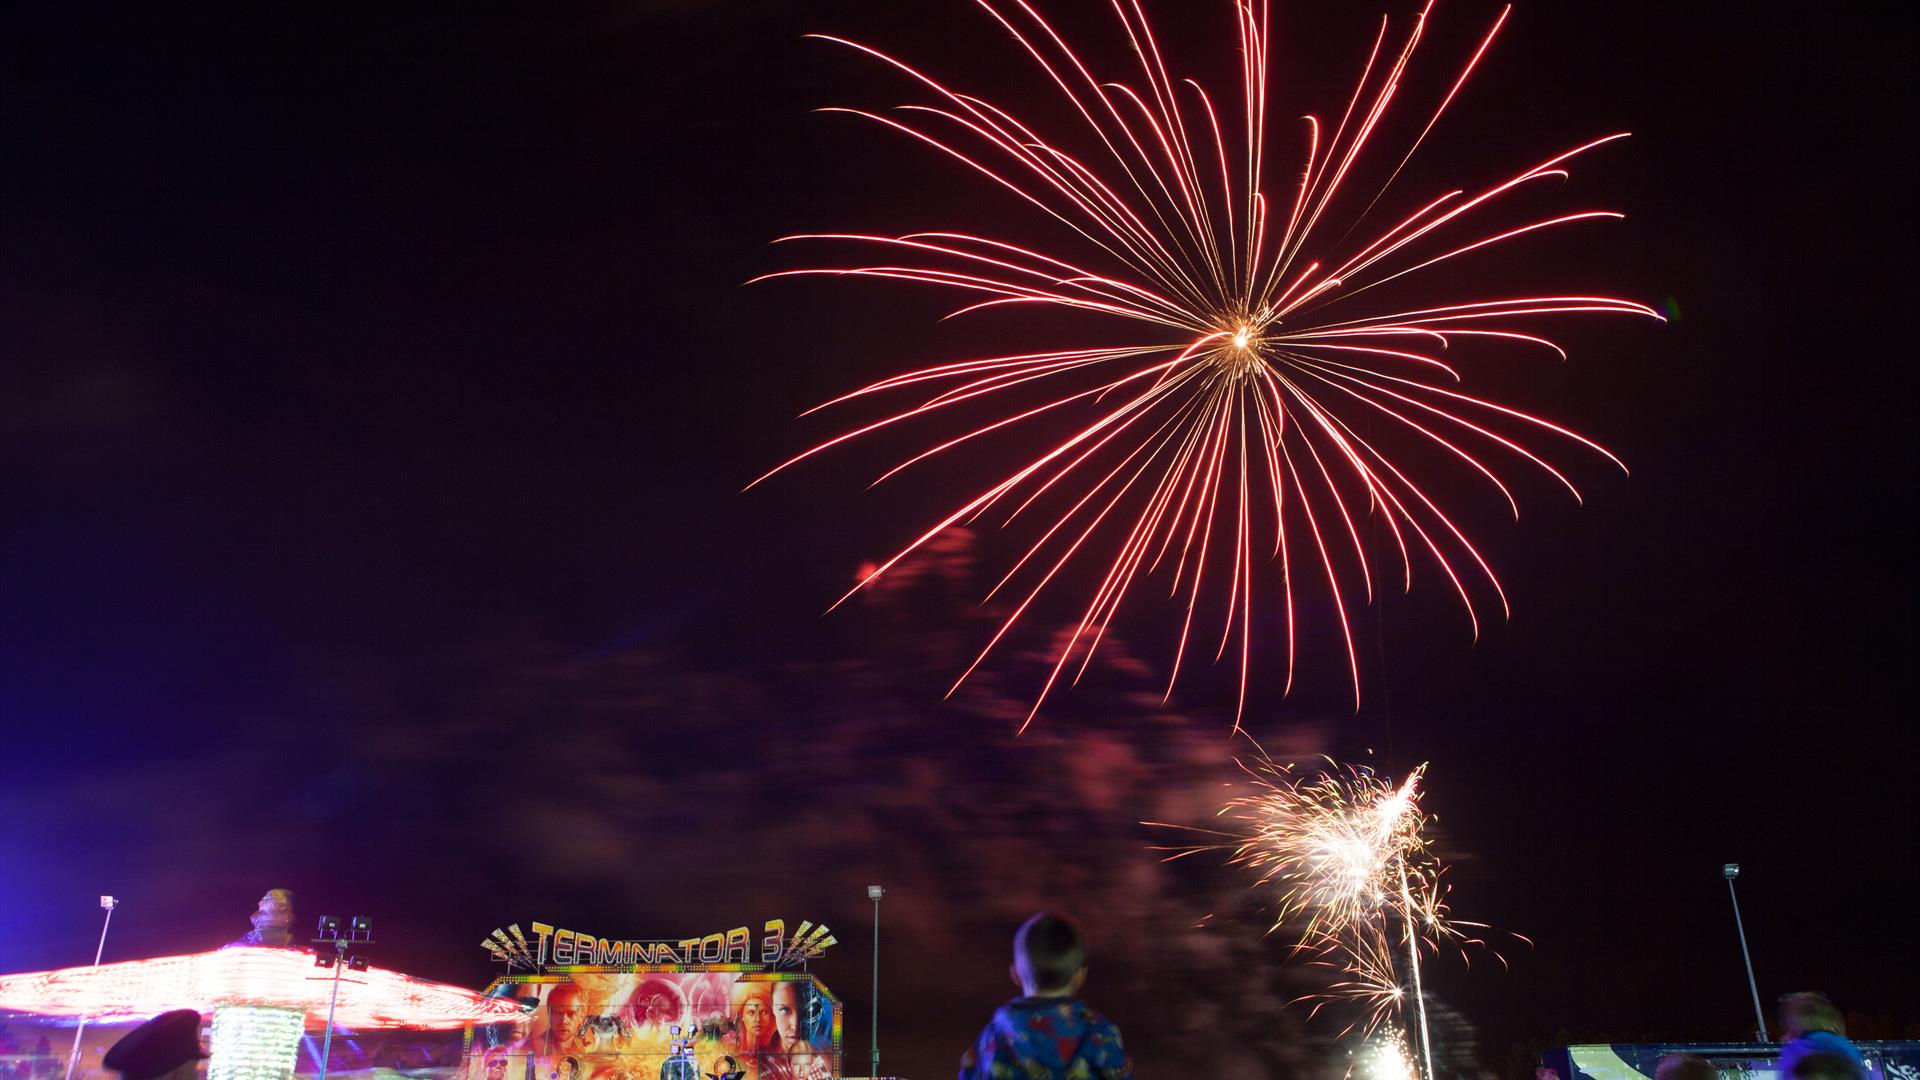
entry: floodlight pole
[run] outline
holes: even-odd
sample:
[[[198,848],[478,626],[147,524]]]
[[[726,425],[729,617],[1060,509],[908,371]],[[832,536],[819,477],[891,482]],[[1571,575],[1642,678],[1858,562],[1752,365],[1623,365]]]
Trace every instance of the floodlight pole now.
[[[112,912],[117,905],[116,897],[102,895],[100,899],[100,906],[106,913],[103,919],[102,931],[98,942],[94,964],[96,971],[102,960],[104,948]],[[82,1035],[86,1024],[86,1017],[82,1016],[77,1024],[65,1076],[67,1080],[72,1080],[80,1052]]]
[[[329,1066],[331,1041],[334,1030],[335,1012],[341,977],[341,969],[347,964],[346,946],[336,938],[333,943],[336,953],[333,964],[334,972],[322,1053],[319,1067],[318,1080],[326,1080]]]
[[[1728,863],[1723,866],[1723,873],[1728,886],[1736,921],[1736,928],[1739,937],[1756,1015],[1759,1042],[1765,1044],[1769,1042],[1763,1011],[1739,908],[1734,883],[1740,871],[1739,863]]]
[[[877,1029],[878,1005],[878,973],[880,900],[884,895],[884,887],[877,885],[868,885],[868,895],[874,905],[874,921],[872,987],[872,1010],[870,1026],[871,1044],[871,1059],[870,1078],[880,1077],[879,1065],[880,1057],[878,1048]]]
[[[369,920],[362,916],[355,916],[349,921],[347,938],[340,938],[338,921],[323,915],[320,920],[320,935],[311,942],[318,948],[330,947],[334,949],[333,965],[334,973],[322,1053],[319,1065],[318,1080],[326,1080],[329,1068],[331,1042],[335,1027],[335,1016],[339,988],[344,968],[357,963],[364,970],[365,960],[352,957],[352,946],[373,944]]]

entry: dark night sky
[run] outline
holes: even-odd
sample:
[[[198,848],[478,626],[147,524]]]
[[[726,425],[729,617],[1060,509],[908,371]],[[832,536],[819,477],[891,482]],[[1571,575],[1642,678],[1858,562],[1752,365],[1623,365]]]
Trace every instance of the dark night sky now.
[[[828,429],[792,415],[873,375],[993,339],[994,322],[938,326],[939,298],[883,285],[740,283],[793,262],[765,242],[788,231],[1032,222],[919,150],[813,106],[894,104],[913,95],[884,73],[798,35],[831,30],[895,48],[995,97],[1041,101],[1043,89],[963,1],[638,0],[441,16],[262,5],[221,13],[41,5],[0,19],[0,213],[0,715],[6,725],[0,971],[63,966],[87,957],[101,891],[123,895],[109,957],[188,951],[235,937],[261,888],[291,885],[303,914],[367,912],[396,966],[477,986],[492,974],[476,942],[495,925],[535,918],[621,935],[681,935],[779,916],[829,921],[843,942],[818,971],[852,1004],[848,1070],[865,1060],[866,882],[889,882],[883,1004],[890,1072],[941,1076],[1000,995],[1005,933],[1042,901],[1080,911],[1103,958],[1090,989],[1150,1063],[1200,1056],[1224,1075],[1260,1075],[1309,1063],[1319,1044],[1274,1014],[1291,983],[1228,867],[1156,863],[1142,817],[1201,819],[1230,773],[1224,675],[1204,672],[1164,713],[1141,704],[1165,662],[1151,632],[1017,742],[1010,731],[1038,675],[1017,659],[950,704],[939,695],[981,628],[967,601],[1005,547],[957,539],[884,596],[821,620],[857,565],[911,537],[969,469],[861,492],[879,450],[849,453],[742,496],[742,483]],[[1258,687],[1249,728],[1277,750],[1427,762],[1459,913],[1527,934],[1509,974],[1442,966],[1433,979],[1497,1071],[1515,1042],[1552,1037],[1736,1039],[1751,1021],[1719,864],[1736,859],[1763,995],[1819,987],[1887,1032],[1920,1024],[1913,949],[1895,934],[1914,893],[1911,713],[1898,705],[1913,653],[1911,545],[1895,521],[1910,492],[1911,78],[1904,31],[1842,5],[1788,21],[1751,6],[1529,4],[1518,9],[1484,71],[1412,169],[1407,196],[1516,169],[1593,133],[1636,132],[1577,172],[1570,199],[1625,209],[1628,221],[1540,246],[1489,271],[1678,303],[1673,324],[1560,323],[1573,360],[1476,372],[1477,386],[1580,427],[1633,464],[1631,479],[1582,461],[1585,508],[1530,484],[1517,527],[1482,504],[1468,516],[1516,603],[1476,644],[1432,574],[1364,620],[1368,698],[1355,716],[1325,653],[1292,699]],[[1278,3],[1281,112],[1334,111],[1372,30],[1365,5]],[[1214,5],[1154,4],[1183,72],[1231,66]],[[1449,5],[1427,63],[1443,71],[1495,9]],[[1276,1049],[1200,1051],[1206,1031],[1258,1031]],[[1098,4],[1056,4],[1113,58]]]

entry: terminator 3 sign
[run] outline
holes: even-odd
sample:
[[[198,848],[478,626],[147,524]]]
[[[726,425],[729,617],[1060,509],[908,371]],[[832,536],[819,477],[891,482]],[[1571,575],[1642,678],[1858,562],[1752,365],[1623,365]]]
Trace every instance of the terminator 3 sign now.
[[[531,921],[531,940],[516,923],[492,932],[480,945],[496,960],[514,968],[538,972],[553,967],[628,967],[644,965],[737,965],[777,970],[799,966],[820,956],[837,942],[828,927],[803,920],[789,937],[785,920],[766,920],[757,941],[748,926],[684,939],[611,939]]]

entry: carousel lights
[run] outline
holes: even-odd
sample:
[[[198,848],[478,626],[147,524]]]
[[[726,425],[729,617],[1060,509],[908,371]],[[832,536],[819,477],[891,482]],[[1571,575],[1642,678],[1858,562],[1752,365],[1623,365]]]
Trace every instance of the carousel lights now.
[[[220,1004],[215,1007],[209,1042],[212,1052],[207,1071],[207,1080],[286,1080],[294,1071],[306,1015],[304,1009],[246,1004]]]
[[[305,1025],[316,1030],[324,1024],[333,979],[315,970],[313,955],[298,949],[245,946],[194,954],[0,976],[0,1010],[68,1017],[92,1017],[91,1022],[143,1019],[172,1009],[190,1008],[205,1012],[222,1002],[301,1010]],[[387,969],[354,967],[350,958],[339,994],[337,1024],[347,1029],[447,1029],[513,1020],[526,1015],[527,1007],[513,998],[488,997],[469,989],[417,979]]]

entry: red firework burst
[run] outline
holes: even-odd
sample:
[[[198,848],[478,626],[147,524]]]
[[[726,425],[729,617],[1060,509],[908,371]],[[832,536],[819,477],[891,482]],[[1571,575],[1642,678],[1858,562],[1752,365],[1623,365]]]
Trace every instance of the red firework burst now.
[[[1539,231],[1621,214],[1591,209],[1489,228],[1485,220],[1518,188],[1567,174],[1567,162],[1625,133],[1585,141],[1482,190],[1446,190],[1381,232],[1361,227],[1459,93],[1507,19],[1503,9],[1381,185],[1355,189],[1356,164],[1378,139],[1428,24],[1429,4],[1391,53],[1386,18],[1337,125],[1303,117],[1304,164],[1270,200],[1265,184],[1270,16],[1266,3],[1237,3],[1242,114],[1226,121],[1200,82],[1171,77],[1140,0],[1109,0],[1140,67],[1132,82],[1102,80],[1029,0],[975,0],[1042,71],[1081,122],[1086,156],[1042,136],[1007,109],[951,87],[876,48],[827,37],[892,67],[930,95],[889,115],[844,108],[942,152],[1067,230],[1073,260],[1002,239],[949,230],[902,235],[814,234],[784,239],[849,244],[885,253],[873,261],[768,274],[874,277],[958,290],[970,298],[954,315],[1013,305],[1042,305],[1090,322],[1145,328],[1139,340],[961,360],[897,374],[825,403],[910,394],[911,402],[795,456],[766,475],[861,436],[963,407],[999,407],[993,418],[897,463],[881,479],[935,455],[1022,426],[1049,430],[1049,448],[973,495],[864,577],[848,598],[947,528],[984,518],[1003,526],[1033,518],[1033,540],[989,595],[1008,594],[1009,611],[956,690],[1072,564],[1097,564],[1099,580],[1057,651],[1027,723],[1064,676],[1083,674],[1126,598],[1158,570],[1184,611],[1166,683],[1169,694],[1201,633],[1219,660],[1236,645],[1239,679],[1236,725],[1246,706],[1256,579],[1276,579],[1286,627],[1286,689],[1296,669],[1296,585],[1318,580],[1330,595],[1358,708],[1360,688],[1348,594],[1373,598],[1375,570],[1358,523],[1369,515],[1384,523],[1406,589],[1416,560],[1431,560],[1459,596],[1477,637],[1480,618],[1469,579],[1482,578],[1506,613],[1507,599],[1487,561],[1372,426],[1465,464],[1519,511],[1497,468],[1519,458],[1580,495],[1570,479],[1523,439],[1562,439],[1621,463],[1599,444],[1542,418],[1449,388],[1461,376],[1442,356],[1454,346],[1499,339],[1566,355],[1536,330],[1538,317],[1582,312],[1661,317],[1643,303],[1593,294],[1472,297],[1367,315],[1357,299],[1377,286]]]

